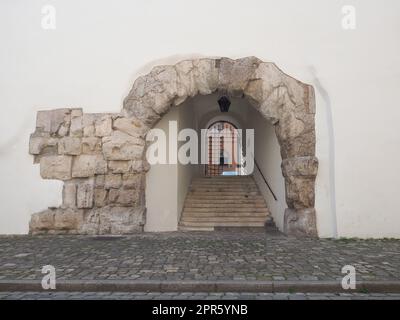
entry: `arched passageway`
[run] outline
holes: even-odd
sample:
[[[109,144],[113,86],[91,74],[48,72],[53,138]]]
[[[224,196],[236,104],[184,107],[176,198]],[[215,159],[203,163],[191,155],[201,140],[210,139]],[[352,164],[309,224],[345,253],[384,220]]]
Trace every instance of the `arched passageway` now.
[[[36,132],[31,137],[30,152],[40,164],[42,177],[46,179],[57,179],[65,181],[63,196],[63,206],[33,215],[30,227],[32,233],[128,233],[142,230],[145,220],[145,175],[149,168],[145,156],[146,147],[145,138],[147,133],[172,107],[182,104],[187,98],[219,92],[232,97],[244,97],[266,119],[274,126],[282,159],[282,173],[285,179],[287,209],[285,210],[284,231],[289,234],[306,235],[317,235],[314,204],[315,198],[315,177],[317,173],[318,162],[315,156],[315,101],[313,88],[286,75],[272,63],[263,62],[253,57],[235,60],[226,58],[185,60],[171,66],[157,66],[148,74],[137,79],[125,100],[121,114],[84,114],[78,109],[64,109],[39,113]]]

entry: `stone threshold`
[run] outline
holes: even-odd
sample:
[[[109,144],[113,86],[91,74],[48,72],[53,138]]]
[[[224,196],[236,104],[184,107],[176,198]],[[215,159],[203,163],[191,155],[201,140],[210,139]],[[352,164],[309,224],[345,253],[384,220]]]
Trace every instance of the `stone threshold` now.
[[[0,292],[11,291],[30,291],[35,292],[48,291],[56,291],[70,292],[74,291],[89,292],[254,292],[277,293],[297,292],[306,293],[355,293],[359,292],[366,293],[400,293],[400,281],[396,280],[392,281],[361,281],[357,282],[357,287],[353,290],[345,290],[341,287],[341,283],[337,281],[228,281],[167,281],[145,280],[140,281],[136,280],[61,280],[57,281],[56,290],[43,290],[39,280],[0,280]]]

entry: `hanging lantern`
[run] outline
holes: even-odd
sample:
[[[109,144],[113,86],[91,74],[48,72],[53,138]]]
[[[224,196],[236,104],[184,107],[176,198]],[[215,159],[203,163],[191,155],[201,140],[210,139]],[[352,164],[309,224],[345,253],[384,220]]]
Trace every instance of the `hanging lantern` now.
[[[218,102],[220,109],[221,112],[228,112],[229,108],[231,104],[230,100],[226,96],[222,96],[218,101]]]

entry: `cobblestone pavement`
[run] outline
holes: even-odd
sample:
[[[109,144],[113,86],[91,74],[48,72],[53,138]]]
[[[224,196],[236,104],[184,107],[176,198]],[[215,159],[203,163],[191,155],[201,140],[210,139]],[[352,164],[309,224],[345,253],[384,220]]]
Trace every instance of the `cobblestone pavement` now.
[[[158,292],[70,292],[0,292],[0,300],[84,300],[400,300],[400,294],[384,294],[372,293],[368,294],[358,293],[341,293],[337,294],[331,293],[253,293],[240,292],[236,293],[230,292],[226,293],[186,292],[179,293],[175,292],[166,292],[162,293]]]
[[[170,280],[292,280],[337,280],[343,277],[341,270],[344,265],[353,265],[357,272],[357,280],[400,280],[400,240],[360,240],[300,239],[285,236],[279,233],[266,234],[262,232],[192,232],[146,233],[121,237],[65,236],[0,236],[0,279],[5,280],[32,279],[42,279],[41,268],[45,265],[55,265],[58,280],[98,280],[111,279]]]

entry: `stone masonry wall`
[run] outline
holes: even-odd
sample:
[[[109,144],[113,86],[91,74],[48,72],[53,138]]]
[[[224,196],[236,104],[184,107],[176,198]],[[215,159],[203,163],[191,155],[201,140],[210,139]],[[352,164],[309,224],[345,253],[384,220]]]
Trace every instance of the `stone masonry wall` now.
[[[285,180],[287,210],[284,214],[284,233],[302,236],[316,236],[315,181],[319,163],[315,155],[315,99],[313,87],[284,74],[274,63],[261,61],[253,56],[235,60],[227,58],[208,58],[182,61],[174,65],[154,67],[150,73],[137,79],[125,100],[121,114],[84,114],[81,109],[62,109],[38,112],[36,129],[30,140],[30,152],[40,167],[41,176],[45,179],[56,179],[64,181],[63,202],[61,208],[52,208],[33,215],[30,224],[30,233],[120,234],[142,231],[145,220],[145,175],[149,168],[144,158],[145,150],[145,135],[164,114],[187,99],[198,94],[206,95],[218,91],[232,96],[245,98],[268,120],[274,125],[282,156],[282,170]]]
[[[36,129],[30,138],[29,152],[34,156],[34,162],[40,164],[40,173],[42,178],[60,180],[64,182],[62,194],[62,205],[58,208],[51,208],[33,215],[30,224],[30,232],[34,234],[50,233],[57,234],[71,233],[88,234],[118,234],[142,231],[145,220],[145,206],[144,199],[145,173],[148,168],[144,165],[143,156],[145,142],[138,123],[133,120],[124,119],[118,114],[84,114],[81,109],[58,109],[46,111],[38,111]]]

